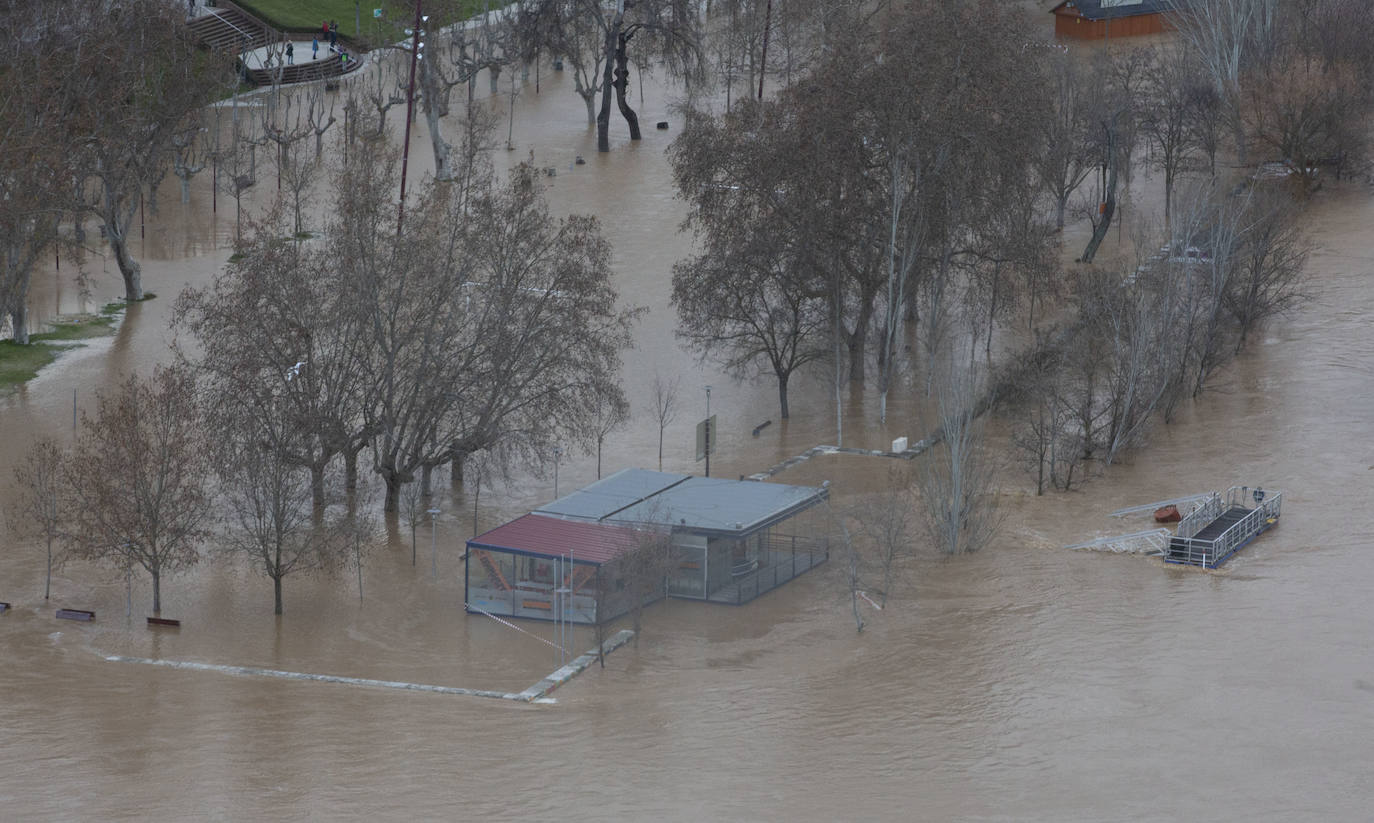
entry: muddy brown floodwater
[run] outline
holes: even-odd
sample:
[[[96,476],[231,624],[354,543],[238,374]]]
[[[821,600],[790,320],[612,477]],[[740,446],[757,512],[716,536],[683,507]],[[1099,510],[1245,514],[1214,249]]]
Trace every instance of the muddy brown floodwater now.
[[[470,496],[446,497],[436,534],[419,533],[420,564],[412,568],[404,536],[371,555],[361,601],[351,579],[287,580],[285,617],[272,617],[270,584],[233,563],[211,563],[165,582],[166,614],[184,620],[179,633],[151,633],[141,623],[150,599],[146,581],[133,582],[134,620],[125,621],[125,583],[112,571],[72,562],[56,575],[52,603],[42,602],[42,551],[10,534],[0,534],[0,598],[16,605],[0,617],[0,816],[7,820],[188,818],[709,819],[1230,820],[1367,819],[1374,797],[1374,613],[1368,593],[1374,586],[1374,373],[1369,316],[1374,307],[1374,210],[1368,190],[1348,184],[1319,193],[1306,217],[1316,241],[1308,306],[1271,326],[1177,422],[1081,492],[1034,498],[1018,469],[1004,473],[1007,524],[997,544],[970,558],[919,560],[913,585],[855,636],[835,563],[740,608],[671,601],[650,608],[644,637],[557,692],[557,705],[519,705],[487,699],[167,669],[105,660],[124,655],[515,691],[555,668],[545,624],[520,633],[462,612],[461,540],[472,532]],[[823,375],[795,386],[796,419],[750,438],[750,428],[777,415],[772,381],[734,384],[676,347],[668,298],[671,264],[689,251],[662,151],[675,133],[651,127],[669,115],[662,90],[646,82],[644,142],[599,156],[568,78],[544,69],[540,95],[526,87],[516,106],[516,158],[559,169],[549,188],[555,210],[599,213],[615,246],[615,272],[625,300],[649,307],[623,376],[637,415],[606,453],[606,469],[655,465],[657,429],[644,407],[655,371],[682,376],[687,408],[670,430],[665,469],[693,471],[691,435],[709,382],[722,431],[717,473],[750,473],[835,436]],[[10,468],[37,435],[69,436],[73,388],[82,406],[121,372],[166,359],[170,300],[184,283],[204,283],[225,260],[233,212],[208,215],[209,182],[201,175],[186,208],[169,185],[140,252],[147,286],[162,297],[134,308],[116,336],[64,357],[21,391],[0,397],[0,490],[9,497]],[[1283,523],[1214,574],[1176,569],[1137,557],[1063,551],[1059,545],[1125,528],[1104,517],[1112,508],[1238,483],[1285,489]],[[880,427],[872,394],[849,397],[845,444],[875,447],[916,430],[907,386]],[[785,483],[831,480],[838,495],[874,489],[886,467],[871,458],[820,458],[780,476]],[[482,492],[482,528],[553,496],[550,478],[525,478]],[[38,279],[36,314],[81,309],[66,262]],[[579,454],[561,467],[563,491],[594,479],[595,460]],[[93,625],[53,620],[57,605],[97,610]],[[118,295],[117,276],[98,275],[88,305]],[[431,538],[439,551],[439,578],[429,575]],[[414,156],[429,154],[421,125]]]

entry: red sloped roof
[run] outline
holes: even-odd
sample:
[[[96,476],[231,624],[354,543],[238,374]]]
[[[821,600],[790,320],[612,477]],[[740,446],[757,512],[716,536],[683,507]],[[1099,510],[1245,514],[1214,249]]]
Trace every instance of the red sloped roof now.
[[[640,543],[636,529],[598,523],[570,520],[536,514],[527,514],[470,540],[467,544],[472,547],[509,550],[547,557],[565,556],[571,551],[576,561],[602,564],[636,547]]]

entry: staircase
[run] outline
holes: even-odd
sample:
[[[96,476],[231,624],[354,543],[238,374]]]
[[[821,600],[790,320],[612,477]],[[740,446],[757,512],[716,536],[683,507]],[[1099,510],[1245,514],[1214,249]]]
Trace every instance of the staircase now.
[[[203,45],[212,50],[219,51],[241,52],[266,45],[269,41],[269,32],[267,28],[237,8],[232,6],[212,9],[190,21],[187,26]]]
[[[208,49],[240,54],[264,47],[271,43],[282,45],[286,36],[226,0],[219,0],[219,5],[190,20],[187,25],[194,36]],[[244,79],[255,86],[303,83],[335,78],[358,69],[363,62],[350,52],[346,62],[340,53],[321,43],[323,54],[319,59],[311,59],[307,39],[295,43],[296,61],[290,65],[276,65],[271,68],[245,68]],[[278,54],[277,60],[285,58]]]
[[[298,61],[292,65],[278,66],[271,69],[249,69],[246,73],[247,81],[257,86],[270,85],[273,81],[273,75],[278,74],[277,82],[284,85],[316,81],[339,76],[354,71],[361,65],[361,61],[351,55],[345,66],[340,54],[330,52],[328,56],[315,60]],[[298,45],[297,52],[301,51]]]
[[[488,551],[476,549],[469,550],[478,560],[487,571],[492,581],[501,589],[505,591],[510,591],[512,587],[509,582],[505,579],[498,566]]]
[[[576,566],[572,576],[572,588],[574,595],[584,587],[586,583],[594,578],[597,572],[598,567],[589,565]]]

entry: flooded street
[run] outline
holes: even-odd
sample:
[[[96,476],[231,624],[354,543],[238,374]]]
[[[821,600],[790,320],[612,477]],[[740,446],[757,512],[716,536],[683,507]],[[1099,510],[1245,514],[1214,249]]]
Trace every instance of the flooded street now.
[[[473,532],[471,490],[443,498],[438,528],[421,527],[415,567],[406,533],[371,555],[360,600],[354,578],[286,579],[285,616],[273,618],[270,581],[222,559],[163,581],[164,614],[184,621],[180,631],[150,632],[142,623],[151,600],[147,580],[132,581],[133,620],[126,620],[125,583],[115,571],[73,561],[55,574],[52,603],[43,602],[43,550],[0,528],[0,626],[0,813],[4,819],[335,818],[658,820],[1271,820],[1367,818],[1374,796],[1374,613],[1367,593],[1374,588],[1374,334],[1374,201],[1366,187],[1346,183],[1317,193],[1304,219],[1315,242],[1307,306],[1272,324],[1179,419],[1079,492],[1033,497],[1033,481],[1009,460],[1002,478],[1007,521],[995,545],[971,557],[920,559],[911,585],[856,636],[836,562],[739,608],[673,600],[648,608],[644,636],[556,692],[556,706],[177,670],[105,660],[126,655],[518,692],[557,667],[549,625],[521,623],[527,634],[463,612],[462,541]],[[676,346],[670,268],[691,250],[663,152],[681,125],[657,85],[646,81],[642,144],[630,145],[617,121],[610,155],[599,155],[569,78],[544,69],[538,97],[529,86],[516,102],[514,150],[497,157],[558,168],[548,192],[555,213],[593,212],[603,220],[623,301],[648,307],[622,378],[635,415],[608,443],[603,471],[656,466],[658,428],[647,407],[654,374],[681,375],[685,409],[668,431],[664,470],[694,472],[692,426],[705,411],[705,384],[722,433],[712,473],[733,478],[836,438],[832,396],[820,371],[794,382],[792,422],[779,422],[773,381],[736,384]],[[0,395],[0,493],[9,496],[13,465],[38,435],[70,436],[73,388],[83,409],[122,372],[166,359],[172,299],[185,283],[205,284],[230,253],[232,203],[211,218],[208,173],[195,179],[189,207],[169,183],[138,254],[155,300],[134,306],[116,335],[64,356],[21,391]],[[1061,550],[1060,545],[1148,525],[1107,519],[1111,509],[1238,484],[1284,489],[1282,523],[1214,573],[1171,567],[1140,557]],[[918,436],[914,388],[893,392],[886,426],[877,424],[877,394],[853,394],[845,411],[844,445],[881,448],[900,435]],[[121,293],[116,267],[92,257],[92,296],[77,295],[68,264],[35,278],[35,319],[99,306]],[[777,476],[784,483],[831,482],[837,499],[875,489],[889,467],[878,458],[821,457]],[[477,527],[484,530],[553,497],[551,476],[482,490]],[[595,457],[577,454],[559,468],[561,493],[596,479]],[[58,605],[96,610],[92,625],[52,619]],[[422,119],[411,147],[422,172],[430,150]],[[438,549],[438,579],[430,576],[431,543]]]

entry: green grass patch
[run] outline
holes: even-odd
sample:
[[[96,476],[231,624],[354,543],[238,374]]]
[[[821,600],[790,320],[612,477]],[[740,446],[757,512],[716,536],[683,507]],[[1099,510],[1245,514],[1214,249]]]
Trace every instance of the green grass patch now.
[[[89,315],[66,318],[50,323],[51,331],[30,335],[31,342],[42,343],[80,340],[112,334],[112,326],[116,318],[114,314],[101,313],[97,315]]]
[[[61,352],[71,347],[69,343],[113,334],[113,325],[118,315],[126,306],[122,303],[111,303],[102,308],[98,314],[61,317],[48,324],[49,331],[31,334],[29,345],[20,345],[11,340],[0,340],[0,388],[7,388],[35,378],[40,370],[54,361]]]
[[[50,364],[56,357],[61,348],[49,344],[41,343],[31,343],[27,345],[20,345],[11,340],[0,340],[0,388],[10,387],[25,382],[36,377],[40,369]]]
[[[405,36],[403,31],[414,22],[415,4],[393,0],[243,0],[235,0],[236,3],[274,27],[286,31],[303,34],[320,33],[323,21],[338,22],[340,36],[353,44],[368,47],[395,42]],[[438,27],[468,18],[484,7],[482,0],[426,0],[422,12],[430,17],[429,27]],[[491,8],[501,8],[502,0],[492,0]],[[374,9],[382,9],[381,19],[374,18]]]

